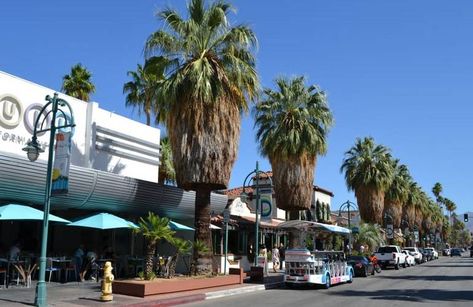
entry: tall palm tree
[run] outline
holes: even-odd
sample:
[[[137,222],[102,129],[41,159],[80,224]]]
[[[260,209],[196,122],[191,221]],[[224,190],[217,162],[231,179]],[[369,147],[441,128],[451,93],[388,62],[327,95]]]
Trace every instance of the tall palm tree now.
[[[357,138],[354,146],[346,152],[340,171],[345,173],[345,179],[348,189],[354,191],[360,211],[361,218],[366,222],[378,223],[381,224],[383,220],[384,199],[385,191],[390,187],[392,180],[394,171],[389,148],[382,145],[377,145],[372,137],[366,137],[362,139]]]
[[[409,225],[413,228],[416,226],[415,219],[415,207],[418,202],[419,202],[420,194],[420,189],[417,183],[412,180],[411,180],[409,184],[408,191],[408,197],[407,201],[403,207],[402,215],[404,220],[408,221]]]
[[[456,204],[451,200],[447,198],[443,198],[445,199],[443,200],[447,211],[449,212],[449,222],[452,226],[453,224],[452,215],[453,213],[456,209]]]
[[[210,272],[212,263],[211,255],[210,216],[210,195],[212,190],[226,188],[228,183],[238,150],[241,119],[241,112],[248,110],[248,102],[255,99],[259,88],[258,76],[256,72],[254,52],[256,45],[256,37],[251,29],[244,25],[231,26],[227,18],[232,9],[231,5],[223,1],[215,2],[206,6],[203,0],[191,0],[188,6],[188,18],[183,18],[176,10],[168,9],[157,12],[165,26],[149,36],[145,48],[146,56],[157,54],[167,59],[165,74],[166,78],[159,89],[159,98],[164,101],[165,121],[169,135],[178,186],[196,191],[195,220],[195,239],[203,242],[210,248],[206,253],[198,251],[198,259],[197,272],[202,273]]]
[[[176,175],[173,163],[172,152],[168,137],[167,136],[161,139],[161,145],[160,152],[161,150],[160,164],[159,169],[158,182],[165,184],[174,184],[176,179]]]
[[[411,178],[407,166],[402,164],[400,165],[398,159],[392,161],[393,165],[394,173],[392,182],[385,194],[384,205],[384,212],[388,213],[392,216],[393,222],[392,220],[394,228],[399,228],[401,224],[402,214],[402,206],[406,203],[408,199],[408,195],[409,183]]]
[[[315,85],[305,86],[305,77],[296,77],[291,79],[279,78],[275,80],[277,90],[265,89],[263,98],[254,108],[256,134],[262,154],[269,158],[273,172],[273,180],[277,206],[281,209],[289,211],[291,216],[298,216],[299,210],[305,210],[310,208],[313,193],[314,171],[318,155],[326,153],[327,147],[327,138],[328,131],[332,124],[332,115],[327,105],[325,93]]]
[[[432,189],[432,193],[433,193],[437,200],[438,202],[441,192],[442,194],[443,188],[442,186],[441,183],[437,182]]]
[[[162,57],[152,57],[146,61],[144,67],[138,63],[136,71],[128,71],[127,75],[133,79],[123,85],[123,93],[126,94],[126,106],[130,106],[138,109],[139,116],[143,111],[146,116],[146,123],[149,127],[151,124],[151,116],[161,111],[161,109],[158,105],[157,94],[159,86],[161,85],[164,79],[164,70],[166,62]]]
[[[64,76],[63,78],[63,82],[61,91],[70,96],[77,98],[86,102],[88,102],[90,98],[90,94],[95,93],[95,86],[91,80],[91,73],[84,67],[79,63],[71,67],[71,73]]]
[[[158,241],[164,239],[170,242],[173,238],[175,232],[170,229],[169,224],[169,219],[165,217],[161,217],[149,211],[147,218],[140,218],[138,225],[140,227],[133,230],[137,233],[141,233],[147,241],[146,263],[144,272],[146,279],[152,279],[153,275],[154,257]]]

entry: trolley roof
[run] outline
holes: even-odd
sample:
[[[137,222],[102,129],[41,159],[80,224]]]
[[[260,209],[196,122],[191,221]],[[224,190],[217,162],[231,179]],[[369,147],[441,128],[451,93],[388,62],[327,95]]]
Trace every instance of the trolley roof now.
[[[316,230],[334,233],[343,234],[350,234],[352,230],[339,226],[321,223],[312,221],[298,220],[292,220],[288,221],[279,224],[278,228],[289,229],[305,230],[306,231],[310,230],[314,231]]]

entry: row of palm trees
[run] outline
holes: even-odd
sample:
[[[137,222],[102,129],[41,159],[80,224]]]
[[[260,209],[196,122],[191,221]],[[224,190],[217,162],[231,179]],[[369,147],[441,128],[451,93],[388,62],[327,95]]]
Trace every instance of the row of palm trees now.
[[[242,115],[251,109],[255,120],[256,136],[261,154],[269,159],[272,169],[277,206],[289,212],[290,219],[298,219],[300,210],[309,209],[312,201],[314,176],[317,158],[327,152],[327,135],[333,123],[333,116],[328,106],[326,94],[317,85],[307,85],[304,77],[276,78],[274,89],[268,88],[261,91],[256,66],[255,53],[257,42],[254,32],[246,25],[230,25],[228,17],[233,10],[232,5],[224,1],[218,1],[208,4],[203,0],[190,0],[185,17],[172,9],[160,10],[157,15],[164,25],[149,36],[144,47],[145,63],[137,66],[137,71],[128,73],[132,80],[123,86],[127,105],[140,108],[146,115],[146,121],[149,126],[152,120],[165,126],[168,134],[168,142],[175,172],[175,183],[182,188],[196,191],[195,216],[195,240],[210,248],[194,250],[197,273],[211,272],[210,191],[226,188],[237,156]],[[427,229],[445,224],[441,210],[413,180],[409,174],[407,167],[392,158],[388,149],[374,143],[373,138],[357,139],[354,147],[347,152],[342,166],[349,189],[354,190],[363,220],[379,224],[383,223],[383,213],[389,211],[397,228],[403,218],[410,224]]]
[[[455,211],[455,204],[450,200],[441,196],[442,188],[441,183],[436,183],[432,190],[436,200],[432,199],[418,184],[410,174],[408,167],[393,157],[389,148],[376,143],[372,137],[357,138],[355,143],[345,154],[341,169],[344,174],[347,187],[355,193],[360,211],[361,218],[366,222],[383,225],[389,222],[396,228],[415,227],[424,233],[428,233],[442,230],[446,236],[448,229],[448,220],[443,214],[443,204],[449,212]]]

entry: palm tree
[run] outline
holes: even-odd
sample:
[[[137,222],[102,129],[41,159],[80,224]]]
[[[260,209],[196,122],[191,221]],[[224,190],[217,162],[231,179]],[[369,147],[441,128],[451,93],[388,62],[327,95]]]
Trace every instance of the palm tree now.
[[[409,184],[408,191],[408,198],[406,203],[403,207],[402,215],[405,220],[413,227],[415,227],[416,226],[415,221],[415,207],[419,200],[420,190],[420,189],[416,182],[415,182],[411,180]]]
[[[273,172],[273,182],[275,191],[276,201],[278,208],[288,211],[290,219],[299,219],[299,210],[310,209],[313,193],[314,172],[318,155],[326,153],[327,147],[327,138],[328,131],[332,124],[332,115],[326,101],[325,93],[319,89],[316,85],[306,86],[304,77],[296,77],[291,79],[281,78],[276,79],[277,91],[268,88],[264,90],[264,98],[255,107],[254,111],[258,142],[262,154],[269,158]],[[296,237],[291,235],[290,241],[291,248],[295,243]]]
[[[174,184],[176,179],[175,169],[174,168],[171,147],[169,143],[169,139],[167,136],[161,139],[161,145],[160,152],[161,150],[159,173],[158,182],[165,184]]]
[[[90,98],[90,94],[95,92],[95,87],[91,80],[91,73],[84,67],[79,63],[71,67],[71,73],[63,77],[63,82],[61,91],[68,95],[79,99],[88,102]]]
[[[391,184],[385,194],[384,205],[384,212],[388,213],[392,216],[393,222],[392,220],[394,228],[399,228],[401,224],[402,214],[402,207],[408,199],[408,191],[409,187],[410,177],[409,171],[406,165],[400,165],[398,159],[392,161],[394,171],[393,180]]]
[[[367,245],[370,252],[374,251],[376,247],[383,245],[385,243],[384,240],[380,225],[376,224],[364,223],[360,223],[359,233],[354,236],[354,243],[357,249],[362,245]]]
[[[171,241],[175,232],[169,228],[169,219],[165,217],[162,218],[155,214],[151,212],[149,212],[146,218],[147,219],[141,218],[138,224],[139,227],[134,230],[136,233],[140,233],[144,236],[148,243],[147,248],[145,270],[145,279],[152,279],[154,275],[153,272],[154,261],[154,257],[158,241],[162,239],[169,241]]]
[[[384,199],[385,191],[391,186],[394,171],[389,149],[382,145],[377,145],[372,137],[366,137],[362,139],[357,138],[354,146],[346,152],[340,171],[345,173],[345,179],[348,189],[354,191],[360,211],[361,218],[366,222],[378,223],[381,224],[383,220]]]
[[[174,277],[175,273],[175,269],[180,256],[181,257],[182,257],[186,255],[189,255],[192,248],[193,246],[191,241],[176,237],[173,237],[170,242],[176,249],[171,261],[172,261],[169,270],[169,276],[167,277],[171,278]],[[187,266],[187,263],[184,264]]]
[[[149,127],[151,124],[151,116],[159,112],[162,108],[158,107],[157,93],[158,89],[164,79],[164,68],[166,63],[164,59],[160,57],[153,57],[146,62],[144,67],[138,63],[136,71],[128,71],[127,75],[133,79],[123,85],[123,93],[126,94],[126,106],[131,106],[138,109],[139,116],[143,110],[146,116],[146,123]],[[159,114],[157,121],[159,122]]]
[[[199,262],[197,270],[202,273],[210,272],[212,263],[211,255],[210,216],[210,195],[212,190],[223,189],[227,187],[238,149],[241,120],[241,112],[248,110],[248,102],[255,99],[259,88],[258,78],[255,68],[255,58],[253,54],[256,46],[256,37],[251,29],[243,25],[231,26],[227,18],[232,9],[231,5],[221,0],[206,6],[203,0],[191,0],[188,6],[188,19],[183,18],[175,9],[161,10],[158,14],[165,26],[150,35],[146,43],[145,50],[146,55],[158,54],[166,59],[165,79],[159,89],[159,98],[163,105],[166,116],[163,120],[166,124],[173,155],[177,185],[183,188],[196,191],[195,224],[195,239],[203,242],[209,247],[209,251],[198,255]]]
[[[456,209],[456,204],[454,202],[447,198],[444,198],[443,200],[446,208],[449,213],[449,222],[452,226],[453,224],[452,218],[452,214]]]
[[[438,182],[437,182],[432,189],[432,193],[433,193],[437,200],[438,203],[439,201],[438,202],[440,195],[441,194],[443,190],[442,185]]]

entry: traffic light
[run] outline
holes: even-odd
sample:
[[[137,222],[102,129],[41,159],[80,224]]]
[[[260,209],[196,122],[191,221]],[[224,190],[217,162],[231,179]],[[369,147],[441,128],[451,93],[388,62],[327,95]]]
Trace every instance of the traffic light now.
[[[468,215],[466,212],[464,215],[464,222],[467,223],[468,221]]]

